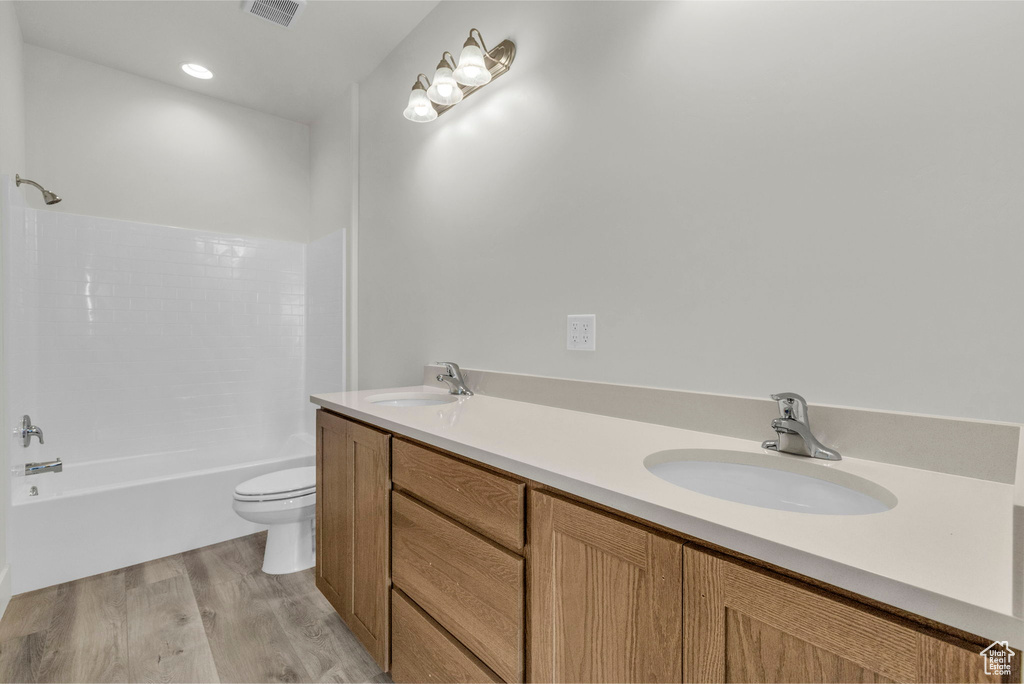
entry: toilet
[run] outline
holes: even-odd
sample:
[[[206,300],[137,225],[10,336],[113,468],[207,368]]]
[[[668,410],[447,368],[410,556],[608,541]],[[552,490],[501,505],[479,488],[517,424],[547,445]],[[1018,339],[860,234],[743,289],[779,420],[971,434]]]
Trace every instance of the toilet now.
[[[315,565],[315,537],[316,467],[310,466],[283,470],[259,476],[239,484],[234,491],[233,509],[242,519],[269,526],[267,541],[262,570],[269,574],[286,574],[307,569]]]

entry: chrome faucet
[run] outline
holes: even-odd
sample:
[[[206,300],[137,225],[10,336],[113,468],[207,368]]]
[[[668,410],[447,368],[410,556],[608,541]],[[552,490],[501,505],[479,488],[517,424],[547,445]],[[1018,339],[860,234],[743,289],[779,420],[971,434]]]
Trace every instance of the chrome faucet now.
[[[437,364],[442,366],[446,369],[447,373],[438,374],[436,377],[437,381],[446,383],[449,387],[449,393],[455,395],[472,396],[473,392],[469,390],[465,383],[464,378],[458,365],[452,362],[437,362]]]
[[[841,456],[837,451],[824,447],[813,434],[809,425],[807,404],[804,398],[794,393],[782,393],[770,395],[778,403],[781,416],[772,421],[771,426],[778,434],[778,439],[763,441],[762,448],[780,452],[834,461],[841,460]]]
[[[20,431],[20,435],[23,441],[23,446],[27,448],[30,445],[32,436],[36,436],[42,446],[43,442],[43,433],[41,429],[33,424],[29,415],[24,415],[22,421]]]

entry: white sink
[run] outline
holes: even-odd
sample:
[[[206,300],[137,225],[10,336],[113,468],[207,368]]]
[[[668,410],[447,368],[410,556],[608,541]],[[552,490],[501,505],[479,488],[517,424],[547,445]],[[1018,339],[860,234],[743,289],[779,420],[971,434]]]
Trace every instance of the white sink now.
[[[370,396],[366,399],[371,403],[380,405],[402,407],[443,405],[457,401],[458,397],[447,393],[414,392],[412,393],[393,393]]]
[[[645,467],[656,476],[679,487],[724,500],[765,508],[813,514],[838,515],[860,515],[884,512],[896,506],[898,498],[886,489],[870,481],[833,468],[823,463],[814,463],[799,457],[722,450],[682,449],[658,452],[647,457],[644,462]]]

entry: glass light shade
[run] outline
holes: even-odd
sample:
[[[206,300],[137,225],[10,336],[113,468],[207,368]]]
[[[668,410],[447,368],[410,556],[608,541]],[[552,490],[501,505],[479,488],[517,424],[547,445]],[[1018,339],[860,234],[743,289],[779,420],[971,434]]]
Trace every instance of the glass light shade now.
[[[408,120],[416,122],[430,122],[437,118],[438,114],[428,98],[425,90],[421,86],[414,87],[410,95],[408,105],[403,114]]]
[[[483,51],[475,42],[464,46],[460,55],[457,68],[454,72],[454,78],[458,83],[468,86],[480,86],[491,82],[492,76],[485,63]]]
[[[463,94],[458,84],[453,76],[452,70],[446,66],[439,66],[435,72],[431,85],[426,92],[430,100],[440,105],[453,105],[461,102],[463,98]]]

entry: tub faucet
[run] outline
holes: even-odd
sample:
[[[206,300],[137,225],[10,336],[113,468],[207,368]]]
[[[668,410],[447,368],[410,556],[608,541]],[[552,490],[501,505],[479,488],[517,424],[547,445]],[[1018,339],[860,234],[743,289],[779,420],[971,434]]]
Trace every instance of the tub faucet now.
[[[436,376],[437,381],[446,383],[449,387],[449,393],[455,395],[472,396],[473,392],[469,390],[462,375],[461,370],[458,365],[452,362],[437,362],[437,365],[443,366],[447,372]]]
[[[43,462],[25,463],[25,476],[48,472],[57,473],[62,472],[62,460],[58,458],[52,461]]]
[[[834,461],[841,460],[841,456],[837,451],[824,447],[813,434],[809,425],[808,413],[806,400],[796,393],[781,393],[770,395],[778,403],[781,416],[772,421],[771,426],[778,435],[778,439],[763,441],[762,448],[780,452]]]

